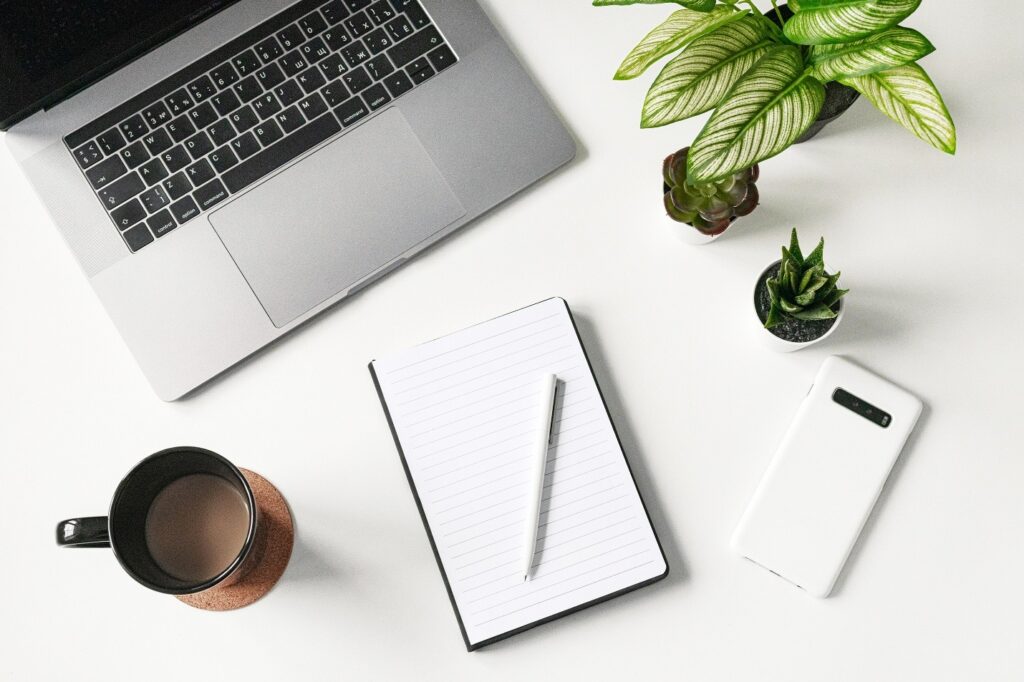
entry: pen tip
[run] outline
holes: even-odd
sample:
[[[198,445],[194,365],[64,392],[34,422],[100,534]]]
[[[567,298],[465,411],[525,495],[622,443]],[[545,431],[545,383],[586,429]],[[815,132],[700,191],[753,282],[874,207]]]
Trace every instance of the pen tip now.
[[[527,572],[524,576],[523,582],[525,583],[526,582],[529,580],[529,575]]]

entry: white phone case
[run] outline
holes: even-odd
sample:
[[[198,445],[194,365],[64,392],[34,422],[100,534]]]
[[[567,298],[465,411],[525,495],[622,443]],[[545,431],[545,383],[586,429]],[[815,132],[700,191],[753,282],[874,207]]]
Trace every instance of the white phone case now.
[[[735,551],[817,597],[828,596],[922,410],[922,402],[908,392],[839,356],[826,359],[733,534],[732,546]]]

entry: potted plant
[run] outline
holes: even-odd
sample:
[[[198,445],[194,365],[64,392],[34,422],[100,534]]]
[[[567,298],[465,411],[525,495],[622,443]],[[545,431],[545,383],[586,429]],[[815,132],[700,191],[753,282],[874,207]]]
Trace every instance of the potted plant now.
[[[750,168],[741,170],[717,181],[696,185],[690,182],[685,175],[689,146],[667,156],[663,163],[663,182],[664,204],[668,216],[678,223],[677,236],[689,243],[702,244],[716,240],[737,218],[750,214],[758,204],[759,196],[755,183],[759,176],[759,166],[756,164]]]
[[[789,247],[782,246],[782,258],[768,266],[758,278],[754,291],[754,307],[765,333],[765,337],[771,346],[782,351],[797,350],[823,340],[832,334],[842,321],[845,310],[843,298],[849,291],[838,287],[840,273],[828,274],[824,260],[824,239],[804,258],[800,247],[796,229],[793,228]]]
[[[798,141],[808,138],[852,103],[855,93],[863,94],[875,107],[933,146],[952,155],[956,148],[955,126],[939,92],[917,61],[935,49],[920,32],[898,25],[918,8],[921,0],[794,0],[787,6],[775,6],[766,17],[752,1],[720,0],[593,0],[596,6],[669,3],[682,6],[640,41],[621,64],[614,78],[622,80],[639,77],[653,64],[676,52],[652,83],[642,109],[641,128],[662,126],[714,110],[687,154],[686,177],[694,186],[719,181],[776,155]]]

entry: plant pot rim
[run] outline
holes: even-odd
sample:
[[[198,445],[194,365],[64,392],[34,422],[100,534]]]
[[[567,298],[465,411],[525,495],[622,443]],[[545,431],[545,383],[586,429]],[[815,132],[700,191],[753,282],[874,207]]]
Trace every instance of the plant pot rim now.
[[[762,270],[755,281],[753,295],[754,316],[760,328],[776,346],[791,350],[801,349],[820,342],[832,335],[839,326],[845,315],[846,310],[845,299],[838,300],[839,308],[832,324],[826,332],[819,337],[806,341],[793,341],[774,334],[770,329],[766,328],[758,313],[757,304],[758,291],[761,284],[766,278],[767,273],[772,269],[781,264],[782,259],[778,258]]]

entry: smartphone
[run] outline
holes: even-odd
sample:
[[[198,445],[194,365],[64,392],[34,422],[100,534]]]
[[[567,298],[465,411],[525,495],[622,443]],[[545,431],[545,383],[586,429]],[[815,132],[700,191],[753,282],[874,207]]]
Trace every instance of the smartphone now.
[[[733,534],[731,545],[736,552],[813,595],[828,597],[893,467],[922,412],[922,402],[907,391],[844,358],[833,356],[825,360]]]

